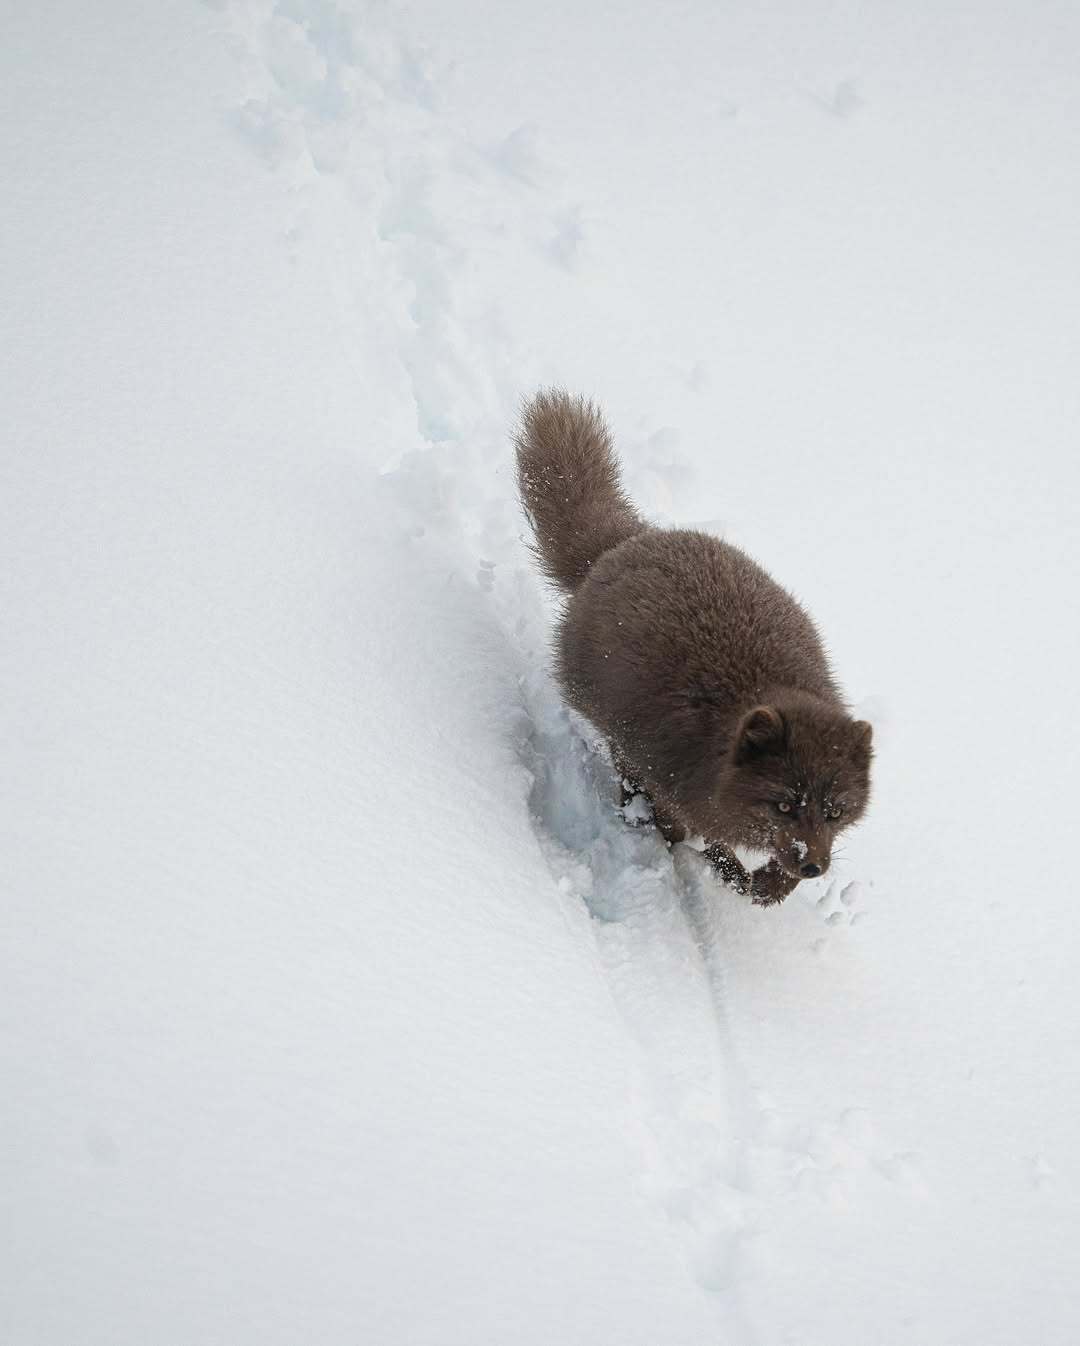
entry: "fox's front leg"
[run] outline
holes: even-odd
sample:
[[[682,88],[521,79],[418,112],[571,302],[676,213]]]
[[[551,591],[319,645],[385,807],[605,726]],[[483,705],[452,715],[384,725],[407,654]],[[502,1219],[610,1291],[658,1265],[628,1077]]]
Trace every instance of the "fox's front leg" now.
[[[751,893],[753,904],[765,906],[781,903],[797,885],[800,879],[789,876],[776,861],[771,861],[751,873],[747,871],[731,850],[721,843],[713,843],[705,850],[705,855],[723,882],[741,894]]]
[[[712,843],[706,849],[704,853],[707,860],[711,863],[721,880],[741,894],[745,894],[751,891],[752,877],[733,853],[721,843]]]
[[[774,859],[765,865],[755,870],[751,876],[750,889],[754,905],[768,906],[782,902],[800,881],[798,877],[791,877]]]

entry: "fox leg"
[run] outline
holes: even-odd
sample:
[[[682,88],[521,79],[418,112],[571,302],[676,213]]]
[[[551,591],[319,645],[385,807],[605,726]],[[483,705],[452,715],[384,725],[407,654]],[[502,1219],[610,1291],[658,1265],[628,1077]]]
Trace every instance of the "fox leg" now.
[[[750,873],[730,850],[721,843],[712,843],[704,853],[723,882],[742,894],[750,893],[754,905],[768,906],[782,902],[798,884],[799,880],[787,874],[774,860]]]
[[[686,834],[685,828],[679,823],[654,804],[654,820],[657,827],[666,841],[671,845],[685,840]]]
[[[619,780],[621,795],[621,806],[625,807],[639,794],[648,800],[653,809],[653,821],[669,845],[685,840],[685,829],[659,806],[655,802],[641,784],[640,774],[634,766],[613,748],[612,753],[613,761]]]
[[[722,881],[740,893],[744,894],[751,891],[752,877],[730,849],[721,843],[715,842],[710,844],[704,853],[706,858],[712,865]]]
[[[798,877],[792,877],[783,870],[776,861],[773,860],[753,872],[750,891],[754,905],[768,906],[782,902],[800,881]]]
[[[613,764],[619,780],[622,807],[626,805],[637,795],[644,793],[643,789],[640,783],[640,776],[635,767],[623,757],[612,745],[611,750]]]

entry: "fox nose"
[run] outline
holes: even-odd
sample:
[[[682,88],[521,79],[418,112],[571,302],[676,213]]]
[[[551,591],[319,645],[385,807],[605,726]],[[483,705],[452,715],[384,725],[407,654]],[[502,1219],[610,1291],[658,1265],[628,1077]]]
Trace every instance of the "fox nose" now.
[[[818,876],[822,871],[820,866],[814,863],[810,862],[802,865],[800,871],[803,877],[808,878]]]

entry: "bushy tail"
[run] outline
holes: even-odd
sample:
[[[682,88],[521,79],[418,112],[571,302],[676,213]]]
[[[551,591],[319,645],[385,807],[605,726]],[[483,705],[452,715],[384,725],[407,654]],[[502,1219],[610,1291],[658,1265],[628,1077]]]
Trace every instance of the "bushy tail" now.
[[[535,534],[534,550],[544,574],[567,591],[576,589],[600,555],[647,527],[623,491],[609,431],[599,410],[592,403],[559,390],[543,390],[525,408],[516,438],[519,492]]]

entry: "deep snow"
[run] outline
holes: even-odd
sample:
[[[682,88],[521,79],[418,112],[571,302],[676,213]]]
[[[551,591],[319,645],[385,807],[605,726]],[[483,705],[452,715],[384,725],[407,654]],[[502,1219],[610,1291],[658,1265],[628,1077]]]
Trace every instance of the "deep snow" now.
[[[0,1337],[13,1343],[273,1342],[694,1344],[1074,1343],[1080,1330],[1078,918],[1071,875],[1078,493],[1077,12],[1069,7],[609,5],[256,0],[167,7],[30,5],[8,15],[0,59],[2,173],[4,708]],[[877,725],[876,805],[829,875],[765,912],[716,887],[695,855],[621,819],[603,753],[559,704],[545,666],[553,606],[530,568],[513,491],[507,432],[522,394],[549,380],[595,394],[610,412],[636,499],[657,520],[704,523],[748,548],[818,616],[852,699]]]

